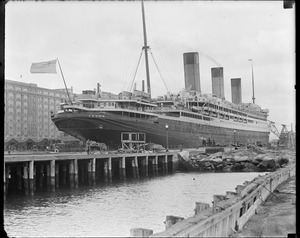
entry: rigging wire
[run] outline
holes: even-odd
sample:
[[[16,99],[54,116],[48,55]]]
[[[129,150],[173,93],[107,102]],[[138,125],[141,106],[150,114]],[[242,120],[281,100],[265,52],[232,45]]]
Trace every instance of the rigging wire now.
[[[142,50],[140,55],[139,58],[137,66],[132,80],[130,88],[130,92],[132,90],[135,79],[137,72],[141,59],[143,52],[143,50]]]
[[[165,82],[164,78],[163,78],[161,73],[158,67],[156,62],[152,53],[151,48],[149,48],[149,50],[150,52],[155,65],[159,73],[159,75],[160,75],[163,82],[167,90],[167,92],[170,92]]]

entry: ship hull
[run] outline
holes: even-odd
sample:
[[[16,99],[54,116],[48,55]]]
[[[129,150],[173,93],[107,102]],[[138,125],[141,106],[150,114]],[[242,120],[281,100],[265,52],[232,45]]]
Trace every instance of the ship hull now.
[[[103,112],[99,113],[93,112],[86,112],[82,113],[66,113],[56,114],[52,119],[58,129],[66,133],[82,140],[93,140],[107,144],[111,148],[121,148],[121,132],[137,132],[146,133],[146,141],[159,144],[166,146],[168,137],[168,148],[178,148],[179,146],[188,147],[197,147],[207,145],[209,141],[213,144],[227,145],[230,144],[238,144],[255,143],[259,142],[263,144],[267,144],[269,139],[269,131],[265,129],[258,129],[243,125],[236,126],[235,123],[228,123],[220,121],[207,123],[186,121],[179,118],[164,117],[156,115],[148,116],[148,118],[142,118],[126,116],[121,116],[121,112],[117,113],[113,112]],[[166,125],[168,125],[168,130],[166,130]]]

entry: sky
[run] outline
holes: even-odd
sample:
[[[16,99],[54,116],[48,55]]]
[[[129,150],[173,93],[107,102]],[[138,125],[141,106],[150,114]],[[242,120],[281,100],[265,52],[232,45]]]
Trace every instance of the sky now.
[[[284,9],[282,1],[144,1],[148,44],[152,50],[149,56],[150,67],[151,89],[153,97],[164,95],[168,92],[177,93],[184,88],[183,52],[199,52],[201,92],[212,93],[211,74],[211,67],[223,67],[224,75],[225,99],[231,101],[230,78],[242,78],[242,99],[244,103],[252,102],[252,75],[250,58],[253,62],[255,102],[263,108],[269,109],[269,120],[274,122],[280,133],[281,124],[285,124],[291,129],[295,130],[295,84],[295,9]],[[137,67],[143,44],[141,1],[44,1],[40,2],[28,1],[19,2],[9,1],[5,7],[5,79],[37,84],[41,88],[64,88],[63,78],[57,65],[58,74],[30,74],[30,67],[32,63],[47,61],[58,58],[68,88],[73,87],[74,93],[80,93],[84,90],[93,89],[100,83],[102,91],[111,92],[117,94],[124,90],[129,91],[134,79],[138,90],[142,88],[142,80],[146,80],[144,56]]]

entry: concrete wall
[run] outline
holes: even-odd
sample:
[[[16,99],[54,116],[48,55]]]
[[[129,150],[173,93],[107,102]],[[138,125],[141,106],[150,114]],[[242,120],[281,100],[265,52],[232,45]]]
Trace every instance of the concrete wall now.
[[[190,53],[185,53],[183,54],[184,64],[185,87],[185,89],[190,90],[194,90],[200,92],[201,92],[200,81],[199,62],[199,57],[197,52],[188,52]]]

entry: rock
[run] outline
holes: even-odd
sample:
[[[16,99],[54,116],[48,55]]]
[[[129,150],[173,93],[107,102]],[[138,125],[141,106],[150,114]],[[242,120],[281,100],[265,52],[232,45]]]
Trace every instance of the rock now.
[[[244,167],[247,169],[250,169],[252,171],[259,172],[260,170],[258,167],[253,164],[249,162],[247,163],[246,163]]]
[[[250,159],[246,156],[239,156],[235,155],[233,158],[235,162],[240,162],[244,161],[248,162],[249,160]]]
[[[255,159],[251,161],[252,164],[256,166],[263,161],[260,159]]]
[[[222,162],[223,167],[227,166],[228,165],[233,165],[233,162],[231,161],[226,161],[228,160]]]
[[[240,171],[243,167],[240,163],[236,163],[234,164],[232,169],[235,171]]]
[[[181,157],[183,159],[186,161],[189,161],[189,152],[184,150],[185,151],[178,152],[178,153]]]
[[[222,157],[223,160],[233,160],[233,156],[229,154],[223,154]]]
[[[256,166],[259,168],[263,170],[265,170],[267,168],[268,162],[267,161],[263,161],[261,162]]]
[[[258,161],[260,161],[258,160],[262,161],[262,158],[266,155],[264,154],[260,154],[254,157],[254,159]]]
[[[231,172],[232,170],[233,165],[225,165],[227,166],[223,167],[222,171],[225,172]]]
[[[204,163],[205,167],[211,167],[212,163],[210,162],[206,162]]]
[[[212,158],[208,161],[212,162],[217,163],[222,163],[223,160],[220,158]]]
[[[218,152],[213,154],[212,153],[209,157],[213,158],[217,158],[220,157],[221,159],[223,152]]]

